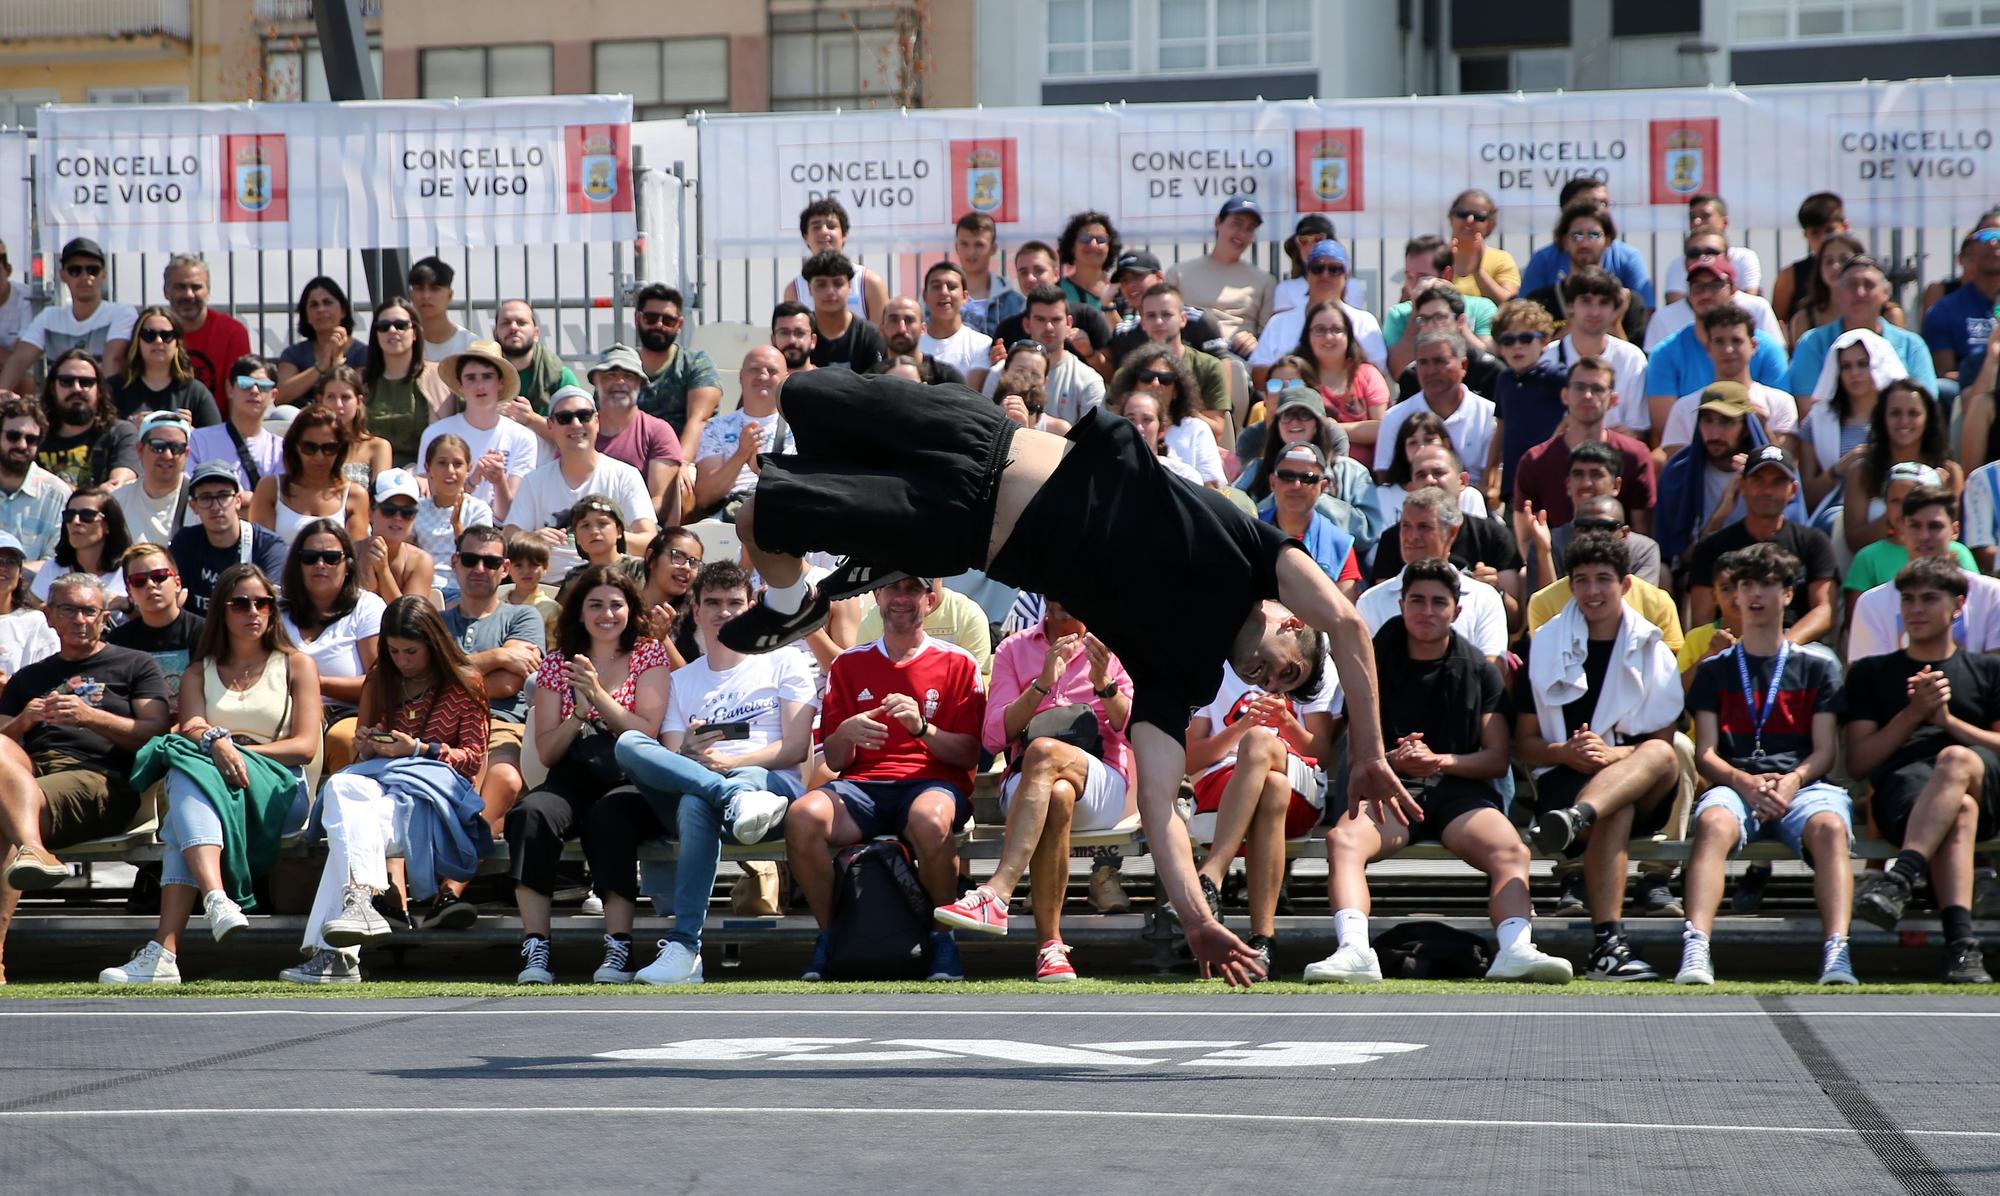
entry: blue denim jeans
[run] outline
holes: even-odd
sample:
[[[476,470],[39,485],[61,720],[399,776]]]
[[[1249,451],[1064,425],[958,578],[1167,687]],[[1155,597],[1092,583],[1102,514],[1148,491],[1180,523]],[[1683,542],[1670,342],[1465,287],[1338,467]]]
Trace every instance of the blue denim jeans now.
[[[641,862],[640,890],[648,895],[672,889],[675,926],[667,938],[699,951],[703,923],[719,867],[723,829],[736,794],[762,789],[790,798],[799,797],[803,787],[791,775],[757,767],[737,768],[721,774],[698,764],[639,731],[629,731],[620,736],[614,752],[621,769],[657,808],[661,823],[677,827],[678,857],[670,887],[661,864]],[[782,822],[767,837],[779,837],[782,832]]]
[[[166,775],[166,791],[169,803],[168,811],[161,821],[159,835],[163,846],[161,884],[200,888],[184,854],[187,849],[199,846],[221,846],[224,841],[222,821],[200,787],[184,773],[171,768]],[[309,803],[309,796],[302,783],[285,823],[285,833],[290,834],[303,827]]]

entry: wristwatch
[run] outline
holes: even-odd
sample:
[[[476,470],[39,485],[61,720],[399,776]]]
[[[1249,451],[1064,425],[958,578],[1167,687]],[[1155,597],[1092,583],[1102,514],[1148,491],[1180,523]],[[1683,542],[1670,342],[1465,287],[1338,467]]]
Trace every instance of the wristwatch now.
[[[1093,688],[1092,692],[1098,699],[1108,701],[1119,692],[1115,683],[1111,683],[1102,688]]]

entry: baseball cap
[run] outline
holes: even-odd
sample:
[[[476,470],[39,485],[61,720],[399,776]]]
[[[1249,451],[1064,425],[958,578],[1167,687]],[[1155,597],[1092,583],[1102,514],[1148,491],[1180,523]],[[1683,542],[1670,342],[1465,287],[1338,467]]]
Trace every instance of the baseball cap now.
[[[1306,261],[1308,266],[1315,262],[1331,260],[1338,263],[1345,272],[1348,264],[1348,257],[1344,248],[1336,240],[1328,239],[1316,243],[1307,255]]]
[[[1796,465],[1791,456],[1782,446],[1775,444],[1766,444],[1750,455],[1743,472],[1747,476],[1760,468],[1773,467],[1780,469],[1795,482],[1799,480]]]
[[[1756,413],[1747,388],[1736,382],[1717,382],[1702,390],[1698,411],[1712,411],[1738,418],[1746,418]]]
[[[1251,198],[1241,195],[1231,196],[1221,207],[1217,219],[1222,220],[1239,213],[1250,214],[1261,224],[1264,219],[1260,206]]]
[[[1279,456],[1277,464],[1282,465],[1288,462],[1308,463],[1323,473],[1327,467],[1326,459],[1317,445],[1308,442],[1293,445],[1284,450]]]
[[[101,264],[107,260],[100,245],[94,239],[78,236],[66,242],[59,257],[59,262],[66,262],[74,257],[94,258]]]
[[[1901,481],[1909,481],[1921,486],[1934,487],[1942,485],[1942,475],[1932,466],[1919,462],[1899,462],[1891,467],[1884,483],[1885,492],[1888,485]]]
[[[25,560],[27,554],[24,545],[16,536],[11,533],[0,531],[0,552],[13,552]]]
[[[1271,413],[1273,423],[1287,411],[1302,408],[1310,411],[1317,416],[1325,414],[1324,401],[1315,390],[1300,384],[1294,383],[1280,392],[1276,406]]]
[[[613,369],[633,374],[643,380],[647,374],[637,351],[624,343],[615,343],[607,349],[597,362],[588,369],[586,377],[593,381],[598,373]]]
[[[190,480],[190,491],[195,486],[209,480],[223,480],[229,482],[232,487],[240,491],[241,485],[237,472],[238,466],[233,462],[217,459],[204,462],[196,468]]]
[[[1336,236],[1335,228],[1330,219],[1323,215],[1315,213],[1310,213],[1300,217],[1294,228],[1294,235],[1315,235],[1325,237],[1332,237]]]
[[[421,497],[415,476],[408,469],[392,468],[378,473],[373,486],[374,501],[379,504],[394,496],[400,495],[417,501]]]
[[[139,427],[139,435],[142,440],[149,432],[160,429],[178,430],[185,437],[191,438],[191,426],[179,416],[177,412],[169,411],[161,411],[148,414],[142,421]]]
[[[1158,273],[1162,271],[1162,266],[1157,256],[1149,251],[1137,250],[1122,255],[1117,261],[1112,272],[1112,280],[1116,283],[1126,272],[1137,272],[1143,274]]]
[[[1709,258],[1705,258],[1688,267],[1686,273],[1690,281],[1699,273],[1706,271],[1732,283],[1736,281],[1735,270],[1725,254]]]

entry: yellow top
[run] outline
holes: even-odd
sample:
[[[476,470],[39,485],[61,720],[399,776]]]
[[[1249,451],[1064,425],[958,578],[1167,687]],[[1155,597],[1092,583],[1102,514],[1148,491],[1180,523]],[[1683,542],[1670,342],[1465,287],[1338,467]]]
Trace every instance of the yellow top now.
[[[991,627],[983,610],[969,598],[947,587],[943,587],[941,603],[924,622],[926,634],[953,643],[971,653],[978,661],[983,675],[990,673],[992,656]],[[883,626],[880,613],[871,597],[866,603],[857,634],[857,643],[868,643],[883,636]]]
[[[1508,252],[1488,245],[1483,251],[1481,259],[1481,269],[1497,283],[1518,288],[1521,282],[1521,275],[1516,261]],[[1483,295],[1475,277],[1454,278],[1453,285],[1458,291],[1469,296],[1479,296]]]
[[[1675,603],[1668,592],[1634,575],[1624,601],[1661,630],[1665,644],[1679,657],[1683,647],[1684,639]],[[1531,596],[1528,612],[1528,628],[1531,635],[1561,611],[1570,598],[1570,585],[1567,576]]]
[[[1677,657],[1678,667],[1683,673],[1715,653],[1710,646],[1718,629],[1717,624],[1712,621],[1689,630],[1686,635],[1685,642]]]

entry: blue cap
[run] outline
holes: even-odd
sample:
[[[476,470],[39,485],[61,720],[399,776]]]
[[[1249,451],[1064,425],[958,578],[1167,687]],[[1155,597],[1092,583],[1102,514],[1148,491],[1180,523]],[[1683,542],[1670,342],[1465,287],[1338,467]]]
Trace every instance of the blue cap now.
[[[1330,238],[1314,244],[1307,256],[1307,264],[1328,260],[1336,262],[1345,270],[1348,265],[1348,255],[1339,242]]]
[[[1217,219],[1222,220],[1239,213],[1246,213],[1255,217],[1260,225],[1264,219],[1260,206],[1252,199],[1243,195],[1235,195],[1225,201],[1220,210]]]
[[[24,545],[14,534],[0,530],[0,552],[13,552],[25,560],[27,555]]]

